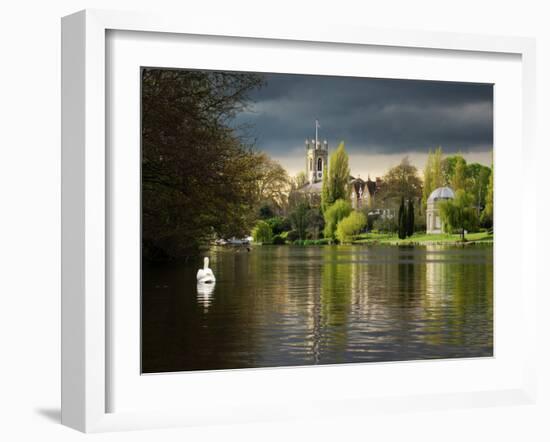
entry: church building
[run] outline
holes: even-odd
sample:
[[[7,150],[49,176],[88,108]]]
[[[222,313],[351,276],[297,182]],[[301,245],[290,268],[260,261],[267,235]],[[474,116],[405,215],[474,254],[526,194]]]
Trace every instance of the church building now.
[[[315,139],[306,139],[305,142],[306,177],[309,182],[299,190],[309,195],[312,200],[319,201],[322,190],[322,183],[324,174],[328,173],[328,156],[329,146],[326,139],[321,143],[318,138],[319,122],[315,121]],[[375,194],[379,191],[382,181],[378,176],[374,182],[368,177],[367,182],[358,177],[356,178],[350,175],[349,179],[350,191],[350,201],[352,206],[355,210],[359,210],[363,208],[372,208],[374,205]]]
[[[325,139],[322,144],[317,139],[313,140],[305,140],[306,150],[306,176],[310,184],[322,182],[324,170],[328,170],[328,143]]]

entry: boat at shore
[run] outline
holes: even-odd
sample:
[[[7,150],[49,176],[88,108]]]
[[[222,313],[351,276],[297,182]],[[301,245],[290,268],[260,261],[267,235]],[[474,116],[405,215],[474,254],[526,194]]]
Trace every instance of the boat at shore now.
[[[217,245],[219,245],[224,246],[222,245],[240,246],[248,245],[252,242],[252,237],[239,238],[233,237],[229,239],[219,239],[214,242]]]

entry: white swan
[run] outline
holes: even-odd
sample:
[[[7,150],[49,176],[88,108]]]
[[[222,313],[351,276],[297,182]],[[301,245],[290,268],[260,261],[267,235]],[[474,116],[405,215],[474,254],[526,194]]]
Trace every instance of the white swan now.
[[[200,283],[212,283],[216,280],[214,275],[212,271],[209,267],[209,258],[205,256],[204,261],[204,265],[203,269],[199,269],[197,273],[197,281]]]

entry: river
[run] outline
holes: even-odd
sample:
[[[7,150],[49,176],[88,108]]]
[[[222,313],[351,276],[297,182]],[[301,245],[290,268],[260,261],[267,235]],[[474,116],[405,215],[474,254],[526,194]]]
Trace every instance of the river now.
[[[446,246],[397,247],[393,246],[258,246],[250,249],[221,247],[209,251],[210,265],[216,276],[216,284],[197,286],[196,272],[202,265],[202,259],[179,263],[143,265],[142,296],[142,369],[143,373],[384,361],[493,356],[493,249],[491,244],[462,247]]]

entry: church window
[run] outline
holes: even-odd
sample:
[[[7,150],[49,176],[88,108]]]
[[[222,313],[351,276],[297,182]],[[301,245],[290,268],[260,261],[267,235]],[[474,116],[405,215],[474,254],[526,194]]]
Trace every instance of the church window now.
[[[318,158],[317,166],[317,170],[320,171],[322,171],[322,158]]]
[[[310,170],[313,170],[313,160],[314,159],[310,158],[309,167]]]

